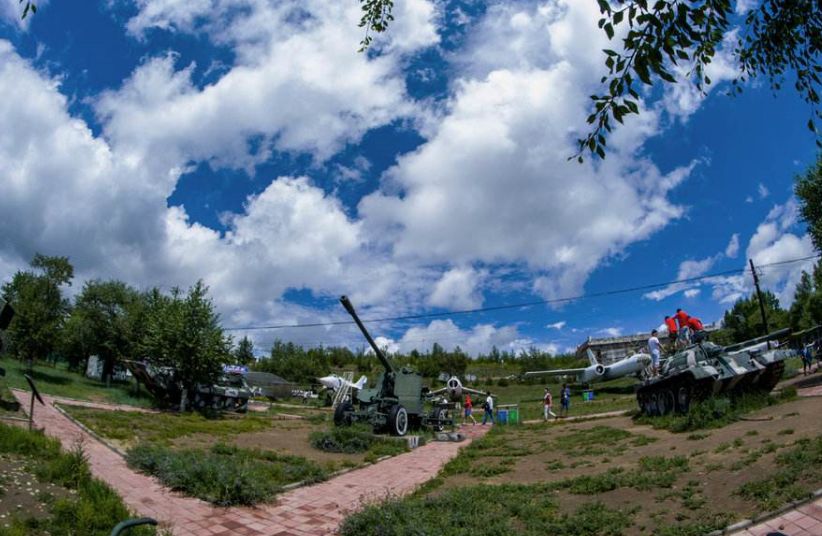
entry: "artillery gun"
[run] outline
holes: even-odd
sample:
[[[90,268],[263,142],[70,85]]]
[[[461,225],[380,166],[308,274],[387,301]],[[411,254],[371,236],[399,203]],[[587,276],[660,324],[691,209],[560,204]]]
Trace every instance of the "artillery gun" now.
[[[792,350],[771,349],[769,341],[788,335],[791,331],[787,328],[761,337],[730,346],[724,347],[708,342],[697,343],[676,353],[665,362],[658,377],[647,380],[637,390],[637,400],[641,413],[648,415],[665,415],[672,412],[687,413],[692,402],[700,401],[719,394],[738,394],[752,392],[769,393],[781,378],[785,359],[793,354]]]
[[[249,398],[254,394],[241,373],[224,373],[219,378],[217,382],[211,385],[199,384],[187,393],[187,399],[192,401],[192,406],[196,409],[209,409],[243,412],[247,411]],[[172,367],[156,366],[137,361],[125,360],[124,364],[157,400],[161,405],[172,406],[179,403],[183,392],[183,387],[177,376],[176,370]]]
[[[356,323],[384,368],[384,372],[377,377],[375,387],[358,389],[354,402],[348,401],[337,406],[334,415],[334,421],[337,426],[349,425],[355,422],[368,422],[375,431],[388,431],[391,435],[404,436],[410,427],[429,426],[440,432],[447,426],[453,425],[453,420],[449,415],[450,404],[439,397],[432,401],[427,387],[423,387],[423,377],[418,373],[405,367],[397,368],[376,344],[359,318],[353,306],[346,296],[341,296],[340,302]],[[426,412],[426,405],[430,405],[431,409]]]

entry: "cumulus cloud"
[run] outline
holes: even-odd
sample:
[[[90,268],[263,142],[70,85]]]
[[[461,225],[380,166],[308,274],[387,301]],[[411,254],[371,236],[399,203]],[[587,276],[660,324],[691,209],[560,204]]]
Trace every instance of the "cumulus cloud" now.
[[[579,293],[590,273],[606,258],[649,236],[683,214],[683,208],[671,203],[665,196],[689,175],[691,165],[663,175],[652,162],[636,154],[643,141],[657,130],[655,113],[649,111],[614,134],[611,155],[604,162],[568,163],[567,158],[574,150],[574,133],[585,129],[584,116],[588,103],[586,86],[595,84],[599,39],[595,26],[596,7],[583,3],[550,2],[529,7],[501,6],[486,17],[503,21],[482,23],[488,34],[475,37],[479,44],[459,58],[464,75],[458,80],[446,114],[430,133],[428,141],[411,154],[403,156],[387,175],[384,189],[362,199],[358,210],[369,227],[391,243],[397,258],[430,263],[520,263],[536,274],[533,289],[544,297],[553,298]],[[520,31],[527,45],[509,41],[507,35]],[[531,40],[549,49],[531,53]],[[496,56],[485,53],[490,48],[498,49]],[[585,34],[585,48],[578,40]]]
[[[738,254],[739,250],[739,234],[735,232],[732,236],[724,252],[726,257],[731,258],[736,258]]]
[[[774,292],[783,307],[788,307],[793,301],[795,288],[800,279],[802,271],[812,271],[814,260],[810,259],[799,262],[786,262],[811,256],[815,253],[809,234],[798,235],[794,230],[798,221],[798,206],[795,198],[791,197],[785,204],[775,206],[769,213],[763,222],[759,224],[746,249],[746,259],[752,259],[755,265],[761,266],[760,281],[763,288]],[[753,282],[750,274],[746,273],[736,276],[713,278],[713,298],[723,303],[729,304],[739,299],[750,295],[753,290]]]
[[[428,301],[429,305],[451,309],[472,309],[482,306],[482,296],[478,288],[484,275],[470,268],[454,268],[442,274],[441,278],[436,283]]]
[[[700,277],[707,273],[716,262],[720,256],[712,256],[707,258],[699,260],[688,260],[681,262],[677,274],[676,280],[679,281]],[[677,293],[685,291],[699,285],[699,282],[681,282],[669,285],[661,289],[644,294],[644,298],[660,301]]]
[[[413,350],[424,351],[430,350],[433,344],[437,343],[447,350],[451,351],[458,347],[472,357],[488,351],[495,345],[500,351],[507,351],[516,354],[527,349],[532,346],[547,347],[546,344],[536,345],[532,339],[522,336],[515,326],[505,326],[499,327],[489,324],[477,324],[472,327],[463,329],[450,320],[435,320],[424,326],[418,326],[407,329],[399,340],[382,337],[375,339],[395,351],[407,353]],[[556,345],[550,346],[556,350]]]
[[[551,329],[561,330],[565,327],[566,323],[566,321],[559,321],[554,323],[548,324],[547,323],[546,328]]]

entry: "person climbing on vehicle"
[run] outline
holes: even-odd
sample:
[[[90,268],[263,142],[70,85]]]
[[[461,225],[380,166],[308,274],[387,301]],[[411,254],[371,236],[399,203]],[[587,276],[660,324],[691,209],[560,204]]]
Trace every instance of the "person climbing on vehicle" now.
[[[678,324],[678,337],[677,342],[678,346],[683,347],[689,345],[691,341],[690,334],[690,329],[688,325],[688,321],[689,315],[680,308],[678,308],[675,315],[675,318]]]
[[[493,415],[494,403],[493,398],[491,393],[489,392],[483,406],[484,412],[482,421],[482,425],[485,425],[487,420],[490,420],[491,424],[495,424]]]
[[[669,343],[675,344],[678,334],[678,330],[677,323],[675,319],[669,316],[665,316],[665,324],[668,330],[669,338]]]
[[[464,407],[463,424],[466,424],[468,418],[472,421],[472,425],[476,425],[476,421],[472,414],[473,412],[473,403],[471,399],[470,394],[466,393],[464,403]]]
[[[658,330],[652,329],[651,336],[648,340],[648,348],[651,356],[652,368],[652,376],[655,377],[659,375],[659,366],[661,354],[661,345],[657,337]]]
[[[687,324],[691,332],[691,336],[693,340],[693,342],[697,343],[703,341],[706,337],[706,333],[704,329],[703,323],[698,318],[693,316],[689,316],[688,319]]]
[[[553,413],[552,408],[552,394],[547,386],[544,391],[544,396],[543,400],[544,408],[544,421],[548,422],[547,421],[549,415],[556,419],[559,417]]]

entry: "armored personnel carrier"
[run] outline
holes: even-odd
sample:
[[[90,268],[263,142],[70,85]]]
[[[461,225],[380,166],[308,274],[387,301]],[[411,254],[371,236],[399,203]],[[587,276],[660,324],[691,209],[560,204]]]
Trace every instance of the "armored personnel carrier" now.
[[[210,409],[243,412],[247,411],[249,398],[254,394],[241,373],[223,373],[216,383],[211,385],[199,384],[186,395],[194,409]],[[176,371],[171,367],[160,367],[140,362],[127,360],[123,363],[157,400],[162,405],[170,407],[180,403],[183,388],[177,377]]]
[[[350,425],[354,422],[368,422],[376,432],[387,431],[392,435],[401,436],[405,435],[410,427],[429,426],[437,431],[442,431],[445,427],[454,424],[449,412],[450,404],[439,396],[433,397],[429,396],[429,389],[423,386],[423,379],[420,374],[405,367],[399,368],[392,363],[377,345],[360,320],[353,306],[345,295],[339,299],[361,331],[384,368],[384,372],[377,377],[375,387],[365,387],[358,390],[354,401],[348,401],[336,406],[334,420],[336,426]]]
[[[699,343],[688,347],[671,356],[663,365],[659,376],[645,381],[637,390],[637,400],[641,413],[648,415],[664,415],[672,412],[687,413],[692,402],[699,401],[718,394],[736,394],[748,392],[769,393],[780,379],[784,368],[784,360],[794,353],[790,350],[768,348],[767,342],[788,335],[791,330],[785,329],[736,345],[724,347],[708,342]]]

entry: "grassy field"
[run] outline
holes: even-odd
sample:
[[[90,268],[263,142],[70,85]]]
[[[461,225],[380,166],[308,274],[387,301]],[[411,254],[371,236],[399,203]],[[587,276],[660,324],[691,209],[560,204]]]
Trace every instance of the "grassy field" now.
[[[0,424],[0,490],[3,496],[0,502],[0,518],[4,522],[0,529],[0,536],[31,536],[64,535],[107,536],[116,523],[133,516],[113,490],[100,481],[92,478],[83,452],[78,448],[68,452],[62,451],[57,441],[36,432],[32,433],[17,427]],[[153,528],[140,527],[128,534],[135,536],[148,536],[156,533]]]
[[[136,383],[123,383],[115,382],[108,388],[104,383],[84,376],[78,373],[68,371],[62,362],[53,367],[46,365],[35,365],[32,376],[37,388],[41,393],[52,395],[91,401],[130,405],[142,407],[151,407],[153,399],[144,388],[137,394]],[[6,375],[0,382],[10,388],[16,388],[30,390],[27,382],[23,376],[26,371],[26,366],[18,361],[5,357],[0,360],[0,366],[6,370]]]
[[[822,399],[798,399],[762,408],[747,415],[757,421],[739,420],[709,431],[677,433],[636,423],[626,416],[585,422],[565,422],[493,428],[486,436],[466,448],[432,480],[411,497],[388,501],[351,516],[342,528],[343,535],[470,534],[485,533],[613,535],[622,534],[701,535],[738,520],[804,497],[822,485],[822,436],[817,425]]]
[[[67,405],[62,405],[68,413],[125,452],[128,463],[137,470],[157,477],[168,487],[219,505],[251,505],[269,500],[288,484],[299,482],[316,482],[343,468],[356,467],[385,455],[395,455],[406,451],[406,443],[387,439],[374,439],[371,434],[352,428],[329,431],[331,417],[325,412],[316,412],[314,417],[307,419],[284,419],[272,412],[222,415],[209,418],[197,413],[147,413],[99,410]]]

